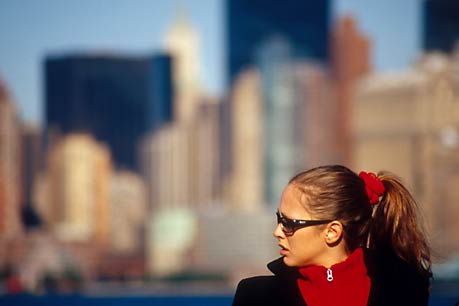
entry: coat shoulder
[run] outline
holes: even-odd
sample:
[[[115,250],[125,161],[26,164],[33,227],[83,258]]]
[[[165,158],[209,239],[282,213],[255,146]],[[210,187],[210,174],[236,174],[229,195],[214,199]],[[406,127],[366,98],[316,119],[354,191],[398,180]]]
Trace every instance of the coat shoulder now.
[[[430,277],[419,272],[416,268],[399,258],[392,250],[387,251],[368,252],[367,261],[368,272],[372,281],[372,286],[369,305],[392,305],[396,306],[401,305],[428,305],[430,284]]]
[[[279,281],[276,276],[259,276],[247,278],[240,281],[237,287],[233,302],[233,306],[252,305],[281,305],[275,302],[279,300]]]
[[[244,279],[239,282],[233,302],[233,306],[257,305],[272,306],[287,306],[291,305],[300,306],[305,305],[304,301],[298,289],[295,279],[280,277],[277,275],[272,275],[270,276],[258,276]]]

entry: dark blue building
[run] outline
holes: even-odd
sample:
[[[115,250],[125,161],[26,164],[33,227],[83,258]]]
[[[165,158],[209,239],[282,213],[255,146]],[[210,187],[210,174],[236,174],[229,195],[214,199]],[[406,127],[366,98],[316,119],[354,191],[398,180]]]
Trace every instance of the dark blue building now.
[[[73,132],[89,132],[97,139],[106,143],[110,148],[116,166],[121,168],[136,169],[137,151],[138,142],[145,133],[153,131],[162,124],[172,119],[172,104],[173,94],[171,73],[171,58],[167,55],[160,55],[148,57],[140,57],[75,55],[77,56],[48,57],[45,62],[45,73],[46,129],[47,135],[63,135]]]
[[[330,16],[331,12],[330,0],[285,0],[277,1],[255,0],[226,0],[227,28],[227,57],[228,81],[231,85],[233,80],[241,70],[255,63],[257,50],[263,44],[275,36],[279,36],[288,41],[296,57],[314,59],[325,62],[328,60]]]
[[[423,4],[423,49],[426,51],[443,51],[448,53],[452,52],[455,46],[459,44],[459,1],[455,0],[426,0]]]
[[[273,45],[277,41],[286,42],[291,53],[292,59],[311,59],[327,63],[329,58],[329,35],[331,23],[331,0],[225,0],[226,34],[226,77],[227,85],[231,87],[238,74],[246,68],[260,65],[260,58],[264,53],[262,49]],[[228,173],[232,167],[230,155],[232,145],[231,132],[231,106],[229,100],[222,105],[221,137],[222,145],[221,170],[224,175]]]

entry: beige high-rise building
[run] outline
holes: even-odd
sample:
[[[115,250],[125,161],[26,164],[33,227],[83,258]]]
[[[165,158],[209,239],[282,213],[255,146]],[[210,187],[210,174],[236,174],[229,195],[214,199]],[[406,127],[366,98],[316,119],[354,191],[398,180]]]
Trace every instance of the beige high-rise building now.
[[[188,207],[192,205],[192,183],[191,181],[192,155],[190,151],[192,145],[191,130],[187,125],[173,124],[169,124],[164,126],[158,131],[145,139],[142,145],[142,167],[147,187],[149,205],[150,209],[154,212],[181,207]]]
[[[125,277],[139,279],[145,275],[145,266],[146,262],[145,253],[145,237],[147,221],[149,220],[147,206],[145,185],[142,178],[136,173],[125,170],[118,170],[111,175],[110,182],[109,201],[110,205],[109,224],[109,234],[107,247],[98,259],[97,266],[98,273],[107,277],[120,278]]]
[[[218,173],[218,114],[216,106],[202,104],[200,111],[201,120],[194,122],[178,122],[167,125],[145,139],[142,145],[142,155],[144,175],[147,187],[149,207],[154,212],[178,208],[188,208],[192,209],[207,208],[212,206],[217,195]]]
[[[295,85],[295,99],[300,100],[296,103],[297,107],[295,114],[295,128],[297,141],[304,145],[298,146],[296,155],[301,157],[299,160],[299,167],[298,171],[326,164],[337,163],[341,161],[342,153],[337,145],[340,135],[339,131],[340,127],[337,120],[340,115],[335,93],[329,71],[322,65],[305,62],[298,62],[292,68],[293,78]]]
[[[147,265],[150,272],[158,275],[179,272],[184,268],[189,261],[187,251],[191,248],[194,237],[195,222],[194,213],[201,211],[219,209],[217,198],[219,185],[218,148],[218,104],[210,99],[206,99],[199,107],[196,121],[178,121],[164,126],[153,134],[147,136],[142,143],[141,149],[143,174],[145,179],[149,207],[151,214],[151,218],[147,224]]]
[[[110,206],[111,210],[110,219],[110,245],[112,252],[116,255],[135,255],[142,254],[143,246],[144,241],[141,240],[144,225],[147,220],[147,209],[145,185],[141,177],[133,172],[125,171],[119,171],[112,175],[110,186]]]
[[[38,207],[41,214],[60,240],[66,242],[97,242],[99,246],[106,245],[109,233],[109,190],[112,167],[110,153],[106,146],[99,143],[88,134],[70,134],[62,139],[51,148],[48,154],[48,160],[46,180],[42,187],[46,190],[46,196],[42,197]]]
[[[14,103],[5,85],[0,81],[0,242],[17,238],[22,233],[22,227],[20,219],[21,206],[23,199],[21,195],[22,191],[21,180],[21,157],[20,134],[20,124]]]
[[[354,107],[354,167],[356,171],[365,170],[371,171],[388,170],[400,176],[410,189],[424,211],[430,231],[432,243],[436,251],[445,257],[459,254],[459,240],[457,236],[459,229],[459,195],[457,186],[459,179],[459,61],[458,55],[427,54],[413,67],[402,72],[368,77],[361,82],[357,88]]]
[[[231,99],[232,109],[231,117],[232,123],[232,173],[229,180],[228,197],[231,206],[234,210],[241,211],[252,212],[262,209],[264,202],[264,163],[263,122],[264,112],[262,99],[260,73],[256,70],[247,70],[240,74],[234,83],[234,87]]]
[[[198,110],[201,92],[200,83],[200,64],[199,37],[189,20],[186,12],[182,9],[166,36],[165,42],[166,50],[171,54],[173,61],[173,76],[174,92],[175,96],[174,101],[174,115],[176,120],[183,121],[189,121],[194,119]]]
[[[199,209],[212,209],[219,205],[220,199],[221,184],[219,162],[220,164],[220,149],[219,145],[220,129],[219,123],[220,117],[220,101],[215,98],[207,97],[202,99],[201,103],[198,109],[198,118],[196,122],[196,135],[197,139],[196,148],[197,151],[195,165],[196,202]]]

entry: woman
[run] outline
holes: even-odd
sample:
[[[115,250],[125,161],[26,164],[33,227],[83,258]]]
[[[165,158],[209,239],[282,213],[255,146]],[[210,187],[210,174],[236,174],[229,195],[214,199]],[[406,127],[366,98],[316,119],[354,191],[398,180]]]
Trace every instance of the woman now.
[[[334,165],[315,168],[297,175],[289,182],[283,193],[277,215],[278,224],[273,234],[277,238],[282,257],[268,264],[268,268],[273,272],[273,276],[261,276],[245,279],[239,283],[233,302],[233,306],[248,305],[347,305],[351,306],[370,305],[428,305],[431,270],[430,252],[423,230],[418,221],[416,202],[408,191],[394,175],[386,172],[375,174],[362,172],[358,175],[343,166]]]

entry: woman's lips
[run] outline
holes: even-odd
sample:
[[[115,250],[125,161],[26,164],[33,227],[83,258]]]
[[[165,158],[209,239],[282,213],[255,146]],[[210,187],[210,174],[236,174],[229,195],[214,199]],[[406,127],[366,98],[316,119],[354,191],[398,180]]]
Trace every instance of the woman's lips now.
[[[280,245],[278,246],[281,248],[280,253],[280,255],[286,255],[288,252],[288,248],[287,250],[284,246]]]

